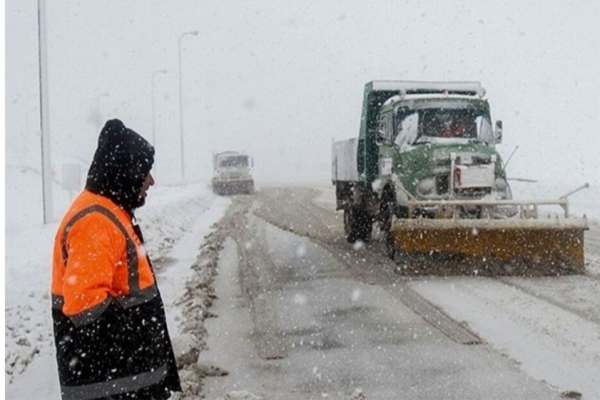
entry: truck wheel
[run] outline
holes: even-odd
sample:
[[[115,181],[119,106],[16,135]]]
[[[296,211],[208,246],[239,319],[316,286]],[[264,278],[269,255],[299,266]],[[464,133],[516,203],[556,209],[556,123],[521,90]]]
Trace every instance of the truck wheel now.
[[[384,239],[385,243],[385,252],[388,257],[392,260],[396,259],[395,258],[396,252],[395,243],[393,239],[392,235],[390,231],[388,231],[384,233],[385,235]]]
[[[344,208],[344,229],[348,242],[353,243],[358,240],[369,241],[372,229],[372,221],[365,209],[354,207]]]
[[[391,190],[385,190],[380,203],[379,219],[380,229],[383,234],[386,255],[390,258],[394,260],[395,251],[393,239],[391,235],[391,230],[393,219],[395,212],[395,196]]]
[[[383,198],[381,203],[380,214],[380,219],[379,217],[380,222],[381,230],[385,234],[389,233],[391,229],[392,222],[394,214],[394,209],[395,207],[393,198],[387,196]]]
[[[353,225],[352,216],[352,212],[350,208],[344,208],[344,232],[347,239],[347,241],[351,243],[355,241],[355,238],[354,233],[352,229],[354,224]]]
[[[359,239],[365,242],[370,241],[372,232],[373,221],[366,211],[367,210],[360,209],[359,213],[358,224],[357,228],[359,233]]]

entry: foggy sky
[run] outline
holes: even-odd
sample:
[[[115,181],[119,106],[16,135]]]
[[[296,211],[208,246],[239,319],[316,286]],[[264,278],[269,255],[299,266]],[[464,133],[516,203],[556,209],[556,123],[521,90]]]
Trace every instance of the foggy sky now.
[[[154,70],[167,69],[167,74],[156,76],[157,163],[155,173],[159,182],[167,183],[179,180],[178,66],[177,39],[181,32],[199,29],[199,36],[184,38],[182,63],[186,153],[188,178],[205,180],[210,174],[210,153],[230,149],[248,151],[255,159],[258,181],[327,181],[330,176],[330,140],[357,136],[364,82],[379,79],[436,80],[481,80],[488,91],[493,118],[504,120],[504,143],[499,149],[505,157],[517,143],[520,147],[509,168],[509,175],[551,181],[600,183],[599,139],[600,113],[600,30],[597,23],[600,1],[493,2],[389,1],[262,1],[48,0],[48,46],[53,167],[58,172],[63,163],[77,161],[88,167],[102,122],[109,117],[119,117],[130,127],[151,140],[151,76]],[[7,164],[39,168],[36,0],[7,0],[7,82]]]

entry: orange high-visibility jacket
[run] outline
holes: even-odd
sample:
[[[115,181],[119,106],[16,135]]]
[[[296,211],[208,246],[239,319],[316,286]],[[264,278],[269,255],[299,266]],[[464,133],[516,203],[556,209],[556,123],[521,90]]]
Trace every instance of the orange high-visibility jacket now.
[[[55,238],[53,254],[52,297],[53,307],[60,310],[76,324],[85,324],[97,318],[107,308],[111,301],[117,301],[125,308],[141,304],[155,297],[158,291],[152,269],[141,241],[134,229],[130,215],[106,197],[84,190],[75,200],[62,221]]]

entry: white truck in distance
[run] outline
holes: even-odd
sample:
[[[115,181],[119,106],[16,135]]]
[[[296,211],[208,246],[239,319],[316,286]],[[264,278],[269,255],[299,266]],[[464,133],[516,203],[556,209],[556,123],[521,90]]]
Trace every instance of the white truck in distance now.
[[[213,170],[212,187],[214,192],[218,195],[244,193],[249,194],[254,192],[254,181],[251,172],[253,166],[253,162],[252,158],[245,154],[233,151],[228,151],[219,153],[213,155]]]

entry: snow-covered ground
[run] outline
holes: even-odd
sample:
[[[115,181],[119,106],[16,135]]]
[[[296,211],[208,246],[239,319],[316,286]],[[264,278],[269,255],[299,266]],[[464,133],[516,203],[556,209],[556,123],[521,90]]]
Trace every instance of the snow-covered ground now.
[[[56,224],[29,226],[18,225],[15,221],[7,230],[6,287],[6,399],[42,398],[47,399],[59,399],[59,393],[54,352],[49,295],[51,264],[50,258]],[[145,236],[147,251],[155,262],[160,288],[166,305],[171,335],[176,337],[180,332],[178,321],[180,312],[174,303],[181,294],[204,235],[210,231],[211,225],[221,218],[229,204],[229,199],[214,196],[204,183],[184,186],[158,187],[151,189],[146,206],[138,211],[137,216]],[[22,176],[31,178],[36,176],[25,171]]]
[[[444,310],[455,320],[464,321],[486,341],[498,350],[520,363],[522,369],[535,379],[544,380],[563,391],[575,390],[583,394],[583,399],[600,399],[600,339],[598,327],[598,308],[582,307],[574,298],[580,302],[598,304],[597,295],[600,289],[600,283],[578,276],[561,278],[537,279],[510,278],[507,283],[493,279],[467,277],[426,280],[414,283],[412,287],[429,300]],[[569,291],[561,284],[562,280],[578,280],[578,284]],[[556,290],[550,290],[553,284]]]

